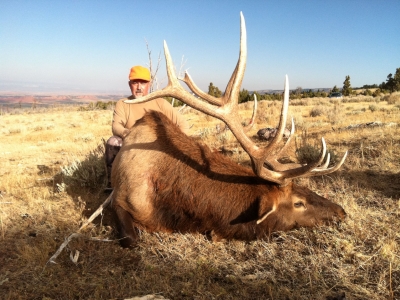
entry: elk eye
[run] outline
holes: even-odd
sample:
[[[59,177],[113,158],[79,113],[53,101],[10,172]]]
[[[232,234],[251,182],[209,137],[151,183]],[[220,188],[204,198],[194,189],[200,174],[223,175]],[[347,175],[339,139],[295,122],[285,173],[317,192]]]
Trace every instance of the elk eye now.
[[[300,201],[295,203],[294,204],[295,209],[296,208],[305,207],[304,203]]]

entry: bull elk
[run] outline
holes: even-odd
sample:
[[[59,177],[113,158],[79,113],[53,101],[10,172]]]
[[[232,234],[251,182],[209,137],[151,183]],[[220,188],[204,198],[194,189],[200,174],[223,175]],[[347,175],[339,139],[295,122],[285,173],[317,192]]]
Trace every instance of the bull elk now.
[[[318,160],[307,165],[293,164],[282,164],[277,161],[284,152],[293,136],[294,130],[293,119],[291,134],[283,148],[279,147],[286,125],[289,100],[289,88],[287,76],[285,80],[284,97],[277,134],[266,147],[258,147],[246,134],[246,130],[241,124],[238,112],[238,96],[246,65],[246,32],[244,19],[241,13],[240,53],[237,65],[222,97],[216,98],[205,93],[198,88],[187,73],[183,79],[194,95],[183,88],[176,77],[168,47],[164,41],[164,49],[169,83],[164,89],[134,100],[127,100],[128,103],[139,103],[166,96],[173,97],[200,111],[217,118],[224,122],[250,157],[252,168],[240,165],[219,153],[210,150],[209,147],[184,134],[161,113],[151,112],[138,121],[124,141],[122,147],[113,164],[112,183],[114,189],[112,206],[117,216],[121,245],[127,247],[134,246],[138,236],[138,229],[150,232],[191,232],[210,233],[214,239],[233,239],[248,240],[261,239],[274,231],[285,231],[301,226],[310,227],[343,219],[346,214],[342,207],[293,182],[293,178],[319,176],[336,171],[344,162],[347,152],[336,166],[328,167],[330,154],[326,155],[326,144],[322,138],[322,149]]]

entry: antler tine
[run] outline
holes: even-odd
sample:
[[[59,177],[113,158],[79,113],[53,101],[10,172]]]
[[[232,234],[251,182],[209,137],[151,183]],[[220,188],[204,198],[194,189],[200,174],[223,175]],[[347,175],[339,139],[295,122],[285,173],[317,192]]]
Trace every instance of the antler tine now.
[[[290,135],[287,140],[285,144],[279,151],[277,154],[277,156],[278,156],[285,153],[291,141],[293,136],[294,136],[295,130],[295,126],[293,118],[291,120],[291,128]]]
[[[172,60],[166,41],[164,39],[164,51],[165,55],[167,72],[168,80],[168,86],[176,87],[180,85],[177,78],[174,68]]]
[[[255,122],[256,115],[258,104],[256,94],[254,94],[254,100],[252,116],[250,121],[248,125],[243,128],[244,131],[247,132],[251,129]]]
[[[289,102],[289,84],[288,77],[286,74],[285,78],[284,87],[284,98],[281,111],[279,124],[276,135],[275,136],[271,142],[265,149],[265,158],[266,158],[272,154],[275,149],[278,145],[278,143],[282,140],[283,134],[286,128],[286,122],[288,110]],[[292,128],[293,130],[294,123],[292,123]]]
[[[231,105],[237,106],[238,102],[240,89],[241,85],[243,79],[246,66],[247,54],[247,34],[244,16],[240,11],[240,18],[241,22],[240,31],[240,50],[238,62],[225,90],[224,99],[224,103],[230,102]],[[235,99],[237,101],[231,101]]]
[[[319,166],[321,167],[317,169],[325,169],[329,166],[330,160],[330,154],[328,151],[326,160],[324,164],[325,165]]]
[[[183,79],[180,79],[187,85],[191,91],[202,99],[205,100],[210,103],[219,106],[221,106],[222,103],[221,98],[214,97],[204,92],[199,88],[197,86],[192,79],[188,72],[186,71]]]
[[[270,180],[279,184],[285,184],[292,179],[298,177],[308,177],[316,175],[311,175],[313,171],[318,170],[318,166],[322,163],[326,154],[326,144],[324,138],[322,138],[322,149],[319,158],[315,162],[308,164],[304,166],[296,167],[289,169],[282,164],[281,164],[274,158],[270,161],[266,161],[265,164],[272,168],[274,170],[270,170],[264,167],[264,164],[261,167],[257,165],[257,175],[265,179]],[[288,164],[288,167],[293,167],[293,165],[297,166],[297,164]]]
[[[315,161],[311,163],[301,167],[284,171],[283,171],[285,174],[285,178],[289,179],[290,178],[300,177],[304,176],[311,171],[321,165],[321,164],[324,160],[326,153],[326,144],[324,138],[322,138],[322,149],[319,158]]]
[[[275,158],[267,160],[264,161],[264,165],[266,165],[270,167],[270,169],[277,171],[282,171],[287,170],[290,168],[295,168],[301,166],[300,164],[294,163],[286,164],[282,164],[278,162],[277,157],[279,157],[284,154],[287,150],[294,135],[295,130],[295,126],[293,118],[292,119],[292,124],[289,138],[287,140],[284,146],[276,153]]]
[[[222,97],[214,97],[202,91],[194,82],[188,72],[185,72],[185,76],[181,80],[186,83],[186,84],[192,92],[204,100],[212,104],[220,106],[230,101],[233,104],[237,104],[237,101],[233,101],[238,99],[238,95],[243,77],[246,64],[247,50],[246,42],[247,38],[245,22],[242,12],[240,12],[241,24],[240,46],[240,50],[239,59]]]
[[[334,166],[330,168],[324,169],[323,167],[314,169],[307,173],[301,176],[302,177],[309,177],[325,175],[334,172],[340,168],[344,162],[347,156],[348,152],[349,151],[346,151],[342,158],[340,162]]]
[[[286,127],[286,121],[288,109],[289,101],[289,86],[288,77],[286,74],[284,85],[284,100],[282,106],[279,124],[276,135],[273,139],[265,148],[259,149],[253,152],[252,162],[255,173],[259,176],[272,181],[279,183],[283,179],[283,174],[268,170],[269,169],[264,168],[264,163],[269,166],[273,170],[280,171],[284,171],[278,166],[281,165],[277,162],[275,150],[282,139],[284,131]],[[294,132],[294,122],[292,122],[292,129]],[[292,132],[289,141],[293,134]],[[287,143],[284,147],[286,147]]]
[[[240,32],[240,50],[238,62],[228,83],[224,93],[222,97],[217,98],[205,93],[199,89],[190,76],[186,71],[185,76],[182,80],[186,83],[190,90],[197,95],[208,102],[220,106],[229,103],[231,107],[237,106],[241,84],[243,79],[246,65],[247,53],[247,35],[244,17],[241,11],[240,14],[241,23]]]

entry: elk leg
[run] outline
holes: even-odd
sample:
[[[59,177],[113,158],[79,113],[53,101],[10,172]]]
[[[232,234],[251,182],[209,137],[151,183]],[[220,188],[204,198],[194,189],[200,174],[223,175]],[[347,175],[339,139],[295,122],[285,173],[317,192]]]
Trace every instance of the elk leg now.
[[[133,248],[136,244],[138,237],[138,229],[134,225],[134,220],[132,216],[125,210],[118,206],[114,206],[114,210],[116,214],[118,235],[120,240],[120,245],[125,248]]]

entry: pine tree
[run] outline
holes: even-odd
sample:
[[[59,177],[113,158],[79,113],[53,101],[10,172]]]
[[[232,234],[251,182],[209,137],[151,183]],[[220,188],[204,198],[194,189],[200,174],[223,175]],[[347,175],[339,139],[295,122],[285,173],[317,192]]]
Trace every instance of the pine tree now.
[[[350,77],[351,76],[347,75],[344,82],[343,81],[343,85],[342,94],[345,96],[350,96],[352,92],[352,90],[350,82]]]
[[[239,99],[238,103],[248,102],[251,98],[251,96],[248,91],[249,90],[243,89],[239,92]]]
[[[400,91],[400,68],[397,68],[395,74],[393,78],[394,78],[395,84],[395,89],[396,91]]]
[[[339,92],[339,87],[338,89],[336,85],[332,88],[331,93],[335,93]]]
[[[392,73],[390,73],[387,77],[386,84],[386,88],[388,88],[391,93],[393,93],[396,87],[396,82],[394,78],[393,77]]]
[[[214,86],[212,82],[211,82],[209,86],[208,93],[210,95],[216,97],[221,97],[222,93],[219,89],[218,87]]]

